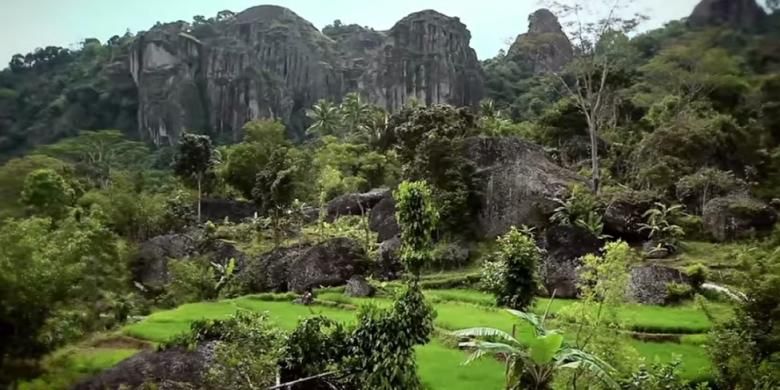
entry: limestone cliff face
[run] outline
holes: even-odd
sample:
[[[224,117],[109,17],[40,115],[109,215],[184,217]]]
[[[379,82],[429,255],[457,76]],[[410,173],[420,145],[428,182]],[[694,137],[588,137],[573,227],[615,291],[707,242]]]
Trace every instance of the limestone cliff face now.
[[[305,110],[322,98],[338,100],[347,92],[358,91],[371,102],[392,111],[398,110],[412,98],[428,104],[476,105],[482,96],[482,72],[475,53],[469,46],[470,32],[457,20],[430,10],[409,15],[385,33],[357,26],[331,28],[325,35],[307,21],[286,8],[274,6],[257,6],[208,26],[194,26],[181,22],[157,26],[137,37],[131,58],[131,70],[139,92],[138,124],[141,135],[159,145],[175,143],[183,129],[205,131],[224,140],[237,142],[241,137],[241,128],[247,121],[260,118],[282,119],[299,136],[306,125]]]
[[[507,58],[521,63],[534,73],[541,73],[560,70],[573,59],[573,47],[569,39],[564,32],[556,16],[550,11],[546,9],[539,9],[529,16],[529,32],[519,35],[511,46],[507,54]]]
[[[695,27],[717,26],[724,25],[739,29],[746,30],[756,29],[764,20],[766,16],[765,10],[759,6],[755,0],[702,0],[695,8],[688,20],[689,24]]]

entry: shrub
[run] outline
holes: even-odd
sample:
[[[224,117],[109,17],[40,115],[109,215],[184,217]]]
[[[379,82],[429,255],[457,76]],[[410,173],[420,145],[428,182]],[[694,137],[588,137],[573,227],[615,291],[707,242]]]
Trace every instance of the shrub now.
[[[699,290],[704,282],[705,283],[708,277],[708,272],[707,267],[700,263],[697,263],[686,268],[684,272],[688,277],[691,285],[694,290]]]
[[[179,305],[185,303],[207,300],[211,300],[217,298],[217,291],[215,283],[217,276],[215,270],[208,262],[206,258],[184,258],[170,261],[169,266],[170,281],[167,287],[167,299],[174,305]]]
[[[554,214],[550,217],[551,222],[562,225],[574,225],[581,221],[583,221],[578,224],[585,223],[595,218],[591,214],[599,216],[602,206],[598,198],[594,195],[590,189],[580,184],[572,186],[570,196],[564,200],[560,199],[555,200],[559,206],[555,209]]]
[[[503,280],[496,293],[497,304],[519,310],[524,310],[531,306],[538,288],[537,268],[541,260],[540,252],[532,238],[512,227],[508,233],[498,238],[499,248],[494,255],[495,261],[505,264],[506,269]]]
[[[506,278],[507,266],[505,262],[499,261],[485,261],[482,266],[480,281],[480,287],[483,291],[495,294],[499,294],[503,288],[503,284]]]
[[[441,241],[436,244],[433,249],[431,255],[431,260],[427,268],[433,269],[444,270],[458,268],[466,265],[469,260],[469,250],[461,245],[460,244],[448,241]]]
[[[692,297],[694,293],[694,289],[689,284],[677,283],[673,282],[666,285],[668,294],[667,299],[667,303],[678,303],[684,300],[688,299]]]
[[[401,258],[410,273],[419,279],[420,270],[431,260],[431,246],[432,235],[436,228],[439,217],[438,211],[433,202],[431,190],[426,182],[405,182],[399,185],[398,190],[393,194],[396,201],[396,216],[401,232]]]

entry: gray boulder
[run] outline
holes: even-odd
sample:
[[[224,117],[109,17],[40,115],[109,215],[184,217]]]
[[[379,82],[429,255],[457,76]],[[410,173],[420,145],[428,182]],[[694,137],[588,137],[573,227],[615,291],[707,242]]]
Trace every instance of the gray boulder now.
[[[588,254],[598,254],[602,246],[602,242],[586,229],[576,226],[554,226],[546,231],[542,246],[546,249],[546,254],[540,268],[540,276],[547,293],[552,294],[554,290],[557,298],[576,298],[578,294],[577,284],[579,279],[578,274],[582,265],[581,258]]]
[[[645,232],[641,231],[641,224],[645,222],[644,213],[652,208],[656,199],[653,194],[637,191],[629,190],[612,196],[605,210],[603,218],[605,232],[611,235],[629,240],[638,240],[645,239],[648,234]]]
[[[245,219],[253,217],[257,211],[256,206],[251,202],[226,199],[203,199],[201,204],[202,208],[202,216],[203,220],[219,223],[227,219],[231,222],[240,222]]]
[[[140,244],[138,248],[137,256],[133,264],[133,271],[135,280],[152,289],[161,289],[169,281],[168,270],[168,263],[170,259],[174,259],[187,257],[197,253],[197,241],[189,235],[183,234],[171,234],[155,237]]]
[[[387,192],[383,198],[372,208],[369,217],[369,228],[378,234],[378,242],[383,242],[391,239],[401,233],[395,217],[395,201],[391,193]]]
[[[645,265],[635,267],[631,270],[628,288],[628,297],[638,303],[660,305],[666,303],[669,298],[669,293],[667,285],[671,283],[678,283],[685,284],[689,283],[688,277],[678,270],[673,268],[656,265]]]
[[[373,296],[375,292],[375,288],[369,284],[365,278],[357,275],[350,278],[347,282],[345,290],[345,295],[352,297],[368,297]]]
[[[565,198],[568,194],[569,185],[573,183],[584,183],[584,179],[573,172],[556,165],[546,154],[542,147],[514,137],[496,138],[473,137],[466,140],[465,145],[466,155],[475,163],[478,179],[482,181],[483,190],[480,194],[480,207],[477,232],[482,238],[493,238],[507,232],[511,226],[525,225],[539,227],[545,227],[549,222],[549,218],[557,206],[554,198]]]
[[[400,260],[400,252],[401,244],[399,236],[395,236],[385,241],[384,241],[379,245],[375,270],[374,271],[374,275],[379,278],[385,280],[391,280],[399,278],[403,274],[404,268]]]
[[[345,238],[336,238],[321,243],[311,244],[302,244],[286,248],[279,248],[250,261],[238,276],[252,292],[285,291],[293,291],[299,293],[321,286],[333,286],[342,285],[353,276],[366,274],[370,270],[370,265],[366,258],[366,253],[360,245],[353,240]]]
[[[214,361],[214,343],[206,343],[191,351],[179,348],[175,348],[159,351],[143,351],[123,361],[117,365],[75,385],[72,390],[138,389],[143,388],[148,385],[154,385],[154,388],[164,390],[175,390],[205,388],[203,375]]]
[[[771,231],[777,220],[777,212],[771,207],[760,201],[745,195],[733,195],[725,197],[715,198],[705,204],[702,219],[705,231],[718,241],[725,241],[751,238]]]
[[[366,193],[354,193],[342,195],[328,202],[327,207],[327,220],[332,221],[341,216],[354,215],[359,215],[368,214],[372,208],[387,196],[392,196],[389,189],[383,188],[381,189],[375,189]]]

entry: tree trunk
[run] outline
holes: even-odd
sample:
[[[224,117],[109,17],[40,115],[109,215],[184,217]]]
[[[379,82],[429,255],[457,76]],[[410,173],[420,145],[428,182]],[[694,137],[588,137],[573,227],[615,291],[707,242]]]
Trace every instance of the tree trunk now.
[[[202,175],[198,174],[197,181],[198,200],[197,211],[197,220],[199,224],[201,221],[201,214],[202,192]]]
[[[600,189],[600,184],[601,179],[598,152],[598,138],[597,129],[595,128],[595,124],[590,123],[589,126],[589,131],[591,147],[592,178],[592,189],[594,194],[598,194]]]

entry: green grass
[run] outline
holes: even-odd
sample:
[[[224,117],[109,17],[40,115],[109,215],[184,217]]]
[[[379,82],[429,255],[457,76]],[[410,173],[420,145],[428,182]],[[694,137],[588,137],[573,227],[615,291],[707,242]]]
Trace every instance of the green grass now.
[[[462,366],[467,356],[464,352],[444,346],[441,342],[435,340],[428,344],[416,349],[416,360],[418,364],[418,372],[426,389],[465,390],[481,389],[486,390],[501,389],[504,385],[504,368],[501,363],[493,359],[487,358],[476,361],[467,366]]]
[[[116,348],[89,348],[71,347],[60,350],[46,358],[43,363],[45,374],[33,380],[21,383],[19,387],[20,390],[41,390],[64,389],[70,388],[75,383],[84,378],[113,366],[139,352],[135,349]]]
[[[285,329],[292,329],[299,319],[315,315],[324,315],[344,323],[353,323],[355,312],[349,309],[318,305],[308,306],[297,305],[287,302],[269,300],[268,297],[256,297],[250,296],[221,302],[185,305],[173,310],[155,313],[142,322],[125,327],[124,331],[129,335],[157,342],[163,342],[186,330],[192,321],[203,318],[225,318],[237,310],[250,310],[258,312],[268,312],[275,324]],[[521,341],[530,339],[532,330],[529,326],[520,322],[504,310],[468,302],[482,302],[485,297],[477,291],[444,291],[426,291],[429,296],[442,298],[434,304],[437,314],[435,324],[439,329],[446,330],[488,326],[511,332],[514,325],[517,336]],[[700,335],[690,335],[683,338],[680,343],[645,342],[636,340],[629,341],[646,360],[670,361],[676,354],[683,357],[682,371],[685,377],[693,379],[709,374],[710,366],[705,352],[701,346],[705,338]],[[708,325],[693,306],[667,307],[639,306],[627,306],[620,314],[628,318],[634,318],[647,327],[655,324],[662,329],[672,328],[672,324],[692,334],[694,328],[706,329]],[[318,299],[325,300],[337,299],[342,303],[356,306],[370,302],[382,306],[390,305],[391,300],[387,298],[348,298],[333,290],[318,293]],[[419,356],[435,355],[444,347],[437,343],[419,348]],[[436,366],[451,358],[450,354],[448,358],[439,363],[422,358],[418,363],[432,374]],[[550,308],[553,313],[565,309],[572,301],[555,300]],[[540,311],[546,308],[547,299],[540,299],[535,310]],[[438,381],[434,375],[421,374],[425,380]],[[450,350],[465,360],[462,351]]]

